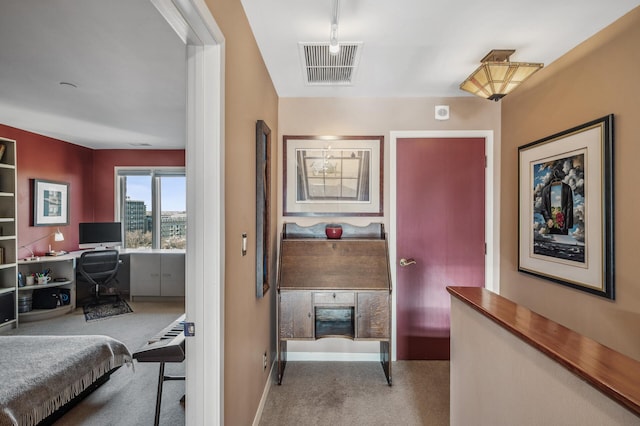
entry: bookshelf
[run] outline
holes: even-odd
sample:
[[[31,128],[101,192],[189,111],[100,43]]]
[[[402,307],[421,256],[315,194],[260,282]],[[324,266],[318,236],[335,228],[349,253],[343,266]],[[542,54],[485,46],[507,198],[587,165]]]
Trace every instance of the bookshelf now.
[[[0,272],[0,331],[8,327],[13,328],[17,327],[17,217],[16,182],[17,178],[16,157],[16,141],[0,137]]]

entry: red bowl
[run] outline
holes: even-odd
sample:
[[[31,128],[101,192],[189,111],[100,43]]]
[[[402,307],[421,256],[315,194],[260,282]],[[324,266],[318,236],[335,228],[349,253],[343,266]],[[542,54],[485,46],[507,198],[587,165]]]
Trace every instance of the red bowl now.
[[[327,238],[332,239],[340,239],[342,234],[342,227],[340,226],[326,226],[325,231]]]

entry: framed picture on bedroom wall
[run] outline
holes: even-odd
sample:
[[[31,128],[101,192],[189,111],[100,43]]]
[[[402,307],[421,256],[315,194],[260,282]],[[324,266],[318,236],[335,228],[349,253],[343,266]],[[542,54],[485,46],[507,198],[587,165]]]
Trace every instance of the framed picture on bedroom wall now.
[[[519,270],[554,282],[610,299],[615,299],[614,283],[613,158],[613,115],[609,115],[519,147]]]
[[[383,216],[383,136],[283,136],[283,215],[288,216]]]
[[[69,183],[57,182],[39,179],[33,179],[33,226],[69,225]]]

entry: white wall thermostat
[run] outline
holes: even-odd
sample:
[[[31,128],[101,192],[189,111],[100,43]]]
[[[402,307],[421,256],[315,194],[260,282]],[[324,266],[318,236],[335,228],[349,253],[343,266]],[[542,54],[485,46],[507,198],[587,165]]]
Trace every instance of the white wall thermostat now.
[[[435,107],[435,119],[438,120],[448,120],[450,115],[449,112],[449,106],[447,105],[438,105],[436,106]]]

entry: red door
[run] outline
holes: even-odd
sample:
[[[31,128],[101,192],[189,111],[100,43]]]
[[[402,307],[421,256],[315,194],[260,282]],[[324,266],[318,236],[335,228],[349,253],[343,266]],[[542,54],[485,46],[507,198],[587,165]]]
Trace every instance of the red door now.
[[[483,138],[403,138],[397,140],[397,241],[397,281],[396,285],[397,355],[398,360],[423,359],[449,359],[450,299],[445,286],[484,286],[485,264],[485,142]]]

